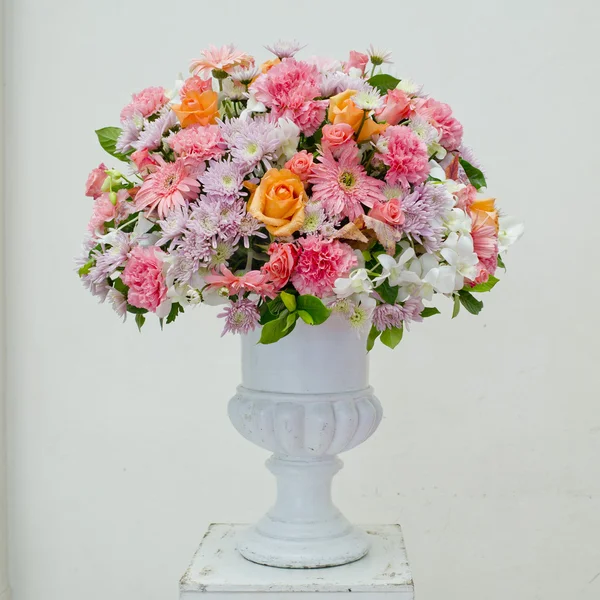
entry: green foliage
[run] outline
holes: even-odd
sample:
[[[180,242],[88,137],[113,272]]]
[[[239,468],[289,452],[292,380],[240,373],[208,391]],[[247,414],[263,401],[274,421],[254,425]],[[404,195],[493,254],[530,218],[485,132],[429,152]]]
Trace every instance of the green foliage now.
[[[122,131],[119,127],[106,127],[95,131],[101,146],[107,153],[121,161],[126,161],[128,160],[127,156],[116,151],[116,143]]]
[[[303,295],[297,297],[297,309],[306,312],[312,318],[314,326],[324,323],[329,317],[331,313],[331,310],[327,308],[319,298],[311,295]]]
[[[314,325],[315,324],[312,316],[307,311],[303,310],[298,310],[297,313],[302,319],[304,322],[310,325]]]
[[[135,317],[135,322],[140,332],[146,320],[144,314],[138,313]]]
[[[495,276],[490,276],[487,282],[478,284],[469,291],[480,293],[487,292],[493,289],[499,280]]]
[[[296,298],[293,294],[283,291],[280,292],[280,297],[283,303],[288,310],[292,312],[296,310]]]
[[[472,165],[464,159],[460,159],[460,163],[464,170],[471,184],[478,190],[483,187],[487,187],[487,183],[483,174],[480,170]]]
[[[462,305],[466,310],[472,314],[477,315],[482,310],[483,306],[483,302],[478,300],[469,292],[463,289],[458,291],[459,298]]]
[[[498,255],[497,260],[497,262],[498,266],[502,268],[506,271],[506,267],[501,255]]]
[[[293,316],[286,312],[276,319],[270,321],[263,325],[260,338],[259,343],[264,344],[270,344],[278,341],[293,331],[295,327],[295,321],[288,327],[288,317]]]
[[[421,313],[421,317],[425,318],[440,314],[440,312],[437,308],[433,307],[426,307]]]
[[[380,338],[382,343],[392,349],[393,349],[399,344],[402,339],[403,333],[403,327],[393,327],[383,331]]]
[[[392,287],[387,279],[386,279],[377,287],[377,291],[383,300],[387,303],[392,305],[395,304],[398,294],[399,289],[396,285]]]
[[[370,352],[374,346],[376,339],[380,336],[381,332],[376,329],[375,326],[372,326],[367,340],[367,352]]]
[[[142,315],[148,312],[147,309],[136,307],[128,303],[127,304],[127,312],[134,314],[138,314]]]
[[[378,89],[382,95],[387,93],[391,89],[395,89],[400,82],[400,80],[388,74],[382,74],[384,73],[375,75],[369,79],[368,83],[372,86]]]
[[[260,306],[260,324],[263,325],[278,318],[282,311],[285,310],[285,306],[283,302],[279,296],[271,301],[265,303]]]
[[[88,274],[95,263],[95,260],[91,259],[90,258],[78,271],[79,276],[82,277]]]
[[[179,314],[184,313],[184,309],[179,303],[175,302],[172,303],[171,309],[166,319],[166,323],[169,324],[175,321]]]
[[[453,319],[459,314],[460,310],[461,303],[460,302],[460,298],[458,294],[454,294],[454,302],[452,315],[452,319]]]

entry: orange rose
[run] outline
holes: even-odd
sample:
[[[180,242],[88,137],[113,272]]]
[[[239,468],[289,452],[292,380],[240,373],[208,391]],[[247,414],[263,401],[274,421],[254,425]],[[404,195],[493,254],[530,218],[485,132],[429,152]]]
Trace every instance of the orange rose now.
[[[264,74],[268,72],[272,67],[281,62],[282,61],[278,58],[274,58],[276,59],[271,59],[266,61],[261,64],[260,69],[262,74]]]
[[[174,105],[172,108],[176,114],[183,128],[187,127],[194,124],[199,124],[204,126],[215,123],[218,116],[218,94],[212,90],[202,91],[191,90],[182,97],[182,101],[180,105]]]
[[[363,124],[364,111],[358,108],[351,99],[358,92],[355,90],[347,90],[330,98],[330,102],[328,112],[328,119],[332,124],[347,123],[353,128],[355,132],[360,131],[357,141],[359,143],[367,140],[372,136],[383,132],[387,128],[388,124],[378,124],[370,117],[366,118]]]
[[[304,222],[304,206],[307,199],[304,187],[299,177],[287,169],[278,170],[273,168],[268,170],[261,180],[260,184],[252,194],[248,204],[248,212],[258,220],[265,223],[269,232],[274,236],[281,237],[288,236],[300,229]]]

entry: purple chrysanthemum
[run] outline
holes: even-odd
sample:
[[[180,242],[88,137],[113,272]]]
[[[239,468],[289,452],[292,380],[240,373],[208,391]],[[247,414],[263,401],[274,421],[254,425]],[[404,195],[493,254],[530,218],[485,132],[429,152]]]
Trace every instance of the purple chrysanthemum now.
[[[374,310],[372,318],[373,325],[380,332],[393,327],[399,327],[402,322],[403,315],[401,306],[397,305],[383,304],[379,304]]]
[[[263,118],[243,120],[230,120],[223,123],[221,127],[221,134],[228,143],[233,160],[243,166],[246,171],[253,169],[261,160],[266,161],[268,169],[280,142],[272,123]]]
[[[122,130],[116,142],[116,150],[122,154],[134,149],[132,144],[139,140],[141,124],[139,129],[134,118],[130,118],[122,122]],[[142,119],[141,115],[139,115],[140,122]]]
[[[403,304],[401,308],[402,320],[407,331],[411,322],[422,322],[424,318],[420,316],[424,308],[422,299],[418,297],[409,297]]]
[[[247,250],[250,246],[250,238],[255,237],[265,239],[268,237],[264,232],[260,231],[265,225],[246,212],[243,216],[239,224],[239,236],[243,241],[243,245]]]
[[[180,209],[175,209],[167,214],[166,218],[157,222],[162,232],[162,234],[156,245],[161,246],[170,241],[177,241],[184,232],[186,228],[188,218],[187,211]]]
[[[226,318],[225,325],[222,336],[229,332],[234,333],[246,334],[255,329],[259,322],[260,315],[256,303],[246,298],[242,298],[237,301],[224,308],[223,312],[218,315],[219,318]]]
[[[444,185],[430,184],[428,183],[417,188],[402,199],[402,209],[406,219],[402,227],[403,231],[411,236],[418,242],[423,244],[429,253],[438,250],[441,244],[443,229],[443,216],[453,205],[452,195]]]
[[[178,123],[177,116],[173,111],[169,110],[153,121],[145,123],[144,130],[139,134],[139,138],[131,143],[131,147],[137,150],[154,150],[158,148],[162,145],[163,137],[166,133]]]
[[[230,161],[211,161],[207,170],[200,178],[204,193],[209,197],[213,197],[224,198],[232,200],[237,198],[241,195],[240,190],[245,174],[240,165]]]

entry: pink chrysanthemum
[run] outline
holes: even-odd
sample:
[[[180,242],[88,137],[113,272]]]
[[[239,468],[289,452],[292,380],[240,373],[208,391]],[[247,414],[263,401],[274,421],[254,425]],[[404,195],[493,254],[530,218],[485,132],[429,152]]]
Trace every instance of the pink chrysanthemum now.
[[[168,163],[158,157],[162,164],[146,178],[135,198],[136,208],[147,210],[149,214],[156,212],[160,219],[165,219],[170,210],[180,207],[185,207],[189,201],[197,197],[200,189],[200,184],[192,173],[192,167],[186,159],[180,158],[173,162]]]
[[[430,98],[424,99],[418,99],[415,105],[415,111],[417,115],[424,118],[440,132],[441,136],[440,142],[443,147],[450,151],[456,150],[461,144],[463,133],[463,128],[460,122],[452,116],[452,111],[449,105]]]
[[[256,303],[246,298],[242,298],[224,308],[223,312],[217,316],[226,319],[224,328],[221,337],[229,332],[233,333],[246,334],[255,329],[259,323],[260,315]]]
[[[135,113],[139,113],[145,118],[155,113],[166,104],[169,100],[165,93],[164,87],[149,87],[136,94],[132,94],[132,101],[122,109],[120,116],[122,122],[132,117]]]
[[[229,72],[236,67],[246,67],[254,64],[254,59],[249,55],[235,48],[234,44],[230,44],[219,48],[211,44],[209,48],[203,51],[201,57],[192,61],[190,67],[190,72],[196,75],[201,75],[204,77],[210,74],[213,70]]]
[[[357,258],[350,246],[340,241],[313,236],[299,239],[300,252],[295,269],[291,277],[292,284],[300,294],[311,294],[321,298],[331,294],[335,280],[346,275],[354,267],[358,264]]]
[[[356,146],[347,146],[340,151],[336,161],[329,147],[323,150],[324,154],[319,159],[319,164],[313,166],[309,182],[313,184],[312,199],[316,202],[321,202],[326,211],[331,215],[338,215],[354,220],[364,213],[364,206],[371,207],[377,202],[387,202],[386,198],[382,192],[384,182],[369,176],[358,160],[358,154]]]
[[[390,167],[385,177],[386,181],[391,185],[401,184],[406,190],[411,184],[418,185],[424,182],[428,178],[429,169],[427,148],[424,142],[409,128],[405,126],[391,126],[385,131],[384,136],[387,141],[387,152],[376,155],[386,165]]]
[[[327,100],[317,101],[313,100],[320,95],[321,76],[316,66],[290,58],[286,58],[257,79],[251,87],[256,99],[271,109],[271,115],[274,120],[283,117],[288,118],[298,125],[305,135],[312,135],[323,121],[328,104]]]
[[[177,133],[171,136],[167,141],[169,145],[178,156],[192,156],[198,160],[208,160],[220,158],[224,153],[226,145],[221,135],[219,127],[215,125],[201,126],[203,125],[191,125],[181,130]]]

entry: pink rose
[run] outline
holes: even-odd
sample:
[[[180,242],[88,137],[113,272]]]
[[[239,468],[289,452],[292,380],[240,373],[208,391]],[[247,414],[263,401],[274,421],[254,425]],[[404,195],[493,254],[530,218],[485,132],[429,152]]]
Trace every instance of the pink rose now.
[[[212,79],[210,78],[205,80],[198,76],[190,76],[184,83],[180,91],[180,96],[183,97],[191,91],[202,93],[206,91],[212,90]]]
[[[452,116],[452,111],[449,105],[438,101],[432,98],[421,98],[416,101],[415,111],[418,115],[424,118],[440,132],[441,136],[440,142],[443,147],[450,151],[456,150],[462,144],[463,128],[460,122]]]
[[[381,122],[384,121],[391,125],[396,125],[401,121],[409,117],[412,111],[411,100],[405,92],[397,89],[391,89],[384,98],[384,106],[376,111],[377,120]]]
[[[268,252],[270,256],[269,262],[263,266],[262,271],[267,274],[277,290],[281,289],[287,284],[296,264],[298,256],[298,250],[292,243],[272,243],[269,248]]]
[[[98,167],[92,170],[87,178],[86,185],[85,196],[96,198],[102,194],[102,186],[107,176],[106,173],[107,167],[102,162]]]
[[[130,158],[136,166],[139,172],[143,175],[147,175],[155,171],[158,164],[156,160],[150,155],[148,149],[144,148],[145,149],[138,150],[131,154]]]
[[[369,60],[369,56],[365,54],[355,51],[350,51],[350,56],[348,61],[345,65],[344,70],[347,74],[350,69],[354,68],[359,69],[363,74]]]
[[[387,202],[376,202],[368,215],[373,218],[393,226],[400,226],[404,224],[405,218],[404,212],[402,210],[402,204],[400,199],[396,198],[392,198]]]
[[[336,124],[326,124],[323,128],[322,144],[324,148],[328,148],[332,150],[340,149],[353,141],[354,133],[353,127],[347,123],[340,123]]]
[[[167,294],[167,289],[162,271],[162,262],[156,255],[157,248],[151,247],[138,247],[132,250],[129,259],[121,276],[123,283],[129,287],[127,299],[129,304],[133,306],[155,312],[158,307],[164,300]]]
[[[310,174],[314,158],[313,154],[306,151],[307,150],[302,150],[294,155],[290,160],[286,162],[285,167],[295,174],[305,183]]]

